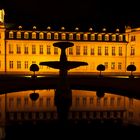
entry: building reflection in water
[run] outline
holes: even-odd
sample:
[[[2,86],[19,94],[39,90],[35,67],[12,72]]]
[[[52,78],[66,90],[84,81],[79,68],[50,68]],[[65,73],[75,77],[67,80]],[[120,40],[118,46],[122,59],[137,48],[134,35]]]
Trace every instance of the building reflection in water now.
[[[62,109],[67,110],[68,115],[67,119],[76,123],[82,120],[86,120],[89,124],[93,121],[98,120],[101,122],[105,122],[107,120],[117,121],[121,121],[124,124],[131,124],[140,125],[140,101],[135,99],[122,96],[113,94],[105,93],[105,95],[104,96],[100,98],[96,96],[96,92],[95,91],[73,90],[72,91],[71,96],[72,98],[67,105],[67,107]],[[56,101],[55,96],[55,90],[51,89],[52,90],[36,90],[39,94],[39,98],[35,101],[30,99],[30,95],[33,91],[32,90],[28,91],[12,92],[14,93],[0,95],[0,137],[4,137],[4,129],[5,125],[15,124],[21,124],[27,122],[37,123],[43,121],[41,122],[46,122],[57,121],[59,117],[58,112],[59,110],[61,114],[61,112],[58,108],[63,106],[57,106],[55,105],[60,103]]]

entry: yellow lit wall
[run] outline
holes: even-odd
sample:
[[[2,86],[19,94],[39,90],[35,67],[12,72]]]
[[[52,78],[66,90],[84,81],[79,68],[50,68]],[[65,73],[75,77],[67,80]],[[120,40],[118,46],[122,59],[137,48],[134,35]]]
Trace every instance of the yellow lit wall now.
[[[137,100],[130,98],[118,95],[113,94],[105,93],[104,97],[100,98],[97,97],[95,91],[74,90],[72,90],[72,105],[70,109],[69,116],[71,112],[75,112],[73,115],[73,119],[80,118],[79,113],[82,113],[82,118],[85,117],[91,117],[92,120],[94,118],[93,113],[98,111],[99,115],[99,117],[96,113],[96,117],[102,118],[102,117],[106,119],[109,118],[120,118],[124,120],[124,122],[127,122],[139,125],[140,123],[140,109],[139,111],[140,104],[139,100]],[[32,115],[38,113],[45,112],[43,113],[49,114],[49,112],[53,112],[54,116],[51,119],[57,118],[56,107],[54,103],[54,90],[36,90],[35,92],[39,93],[39,97],[36,101],[32,101],[29,96],[34,91],[30,90],[31,91],[25,91],[15,92],[4,95],[0,95],[0,105],[1,109],[0,113],[1,113],[0,123],[3,123],[5,120],[5,111],[11,114],[11,116],[15,116],[16,117],[11,119],[13,120],[17,119],[17,115],[21,113],[25,115],[23,118],[27,115],[27,117],[31,111]],[[109,116],[106,115],[107,112],[111,112]],[[120,112],[124,112],[123,116]],[[103,112],[103,117],[100,113]],[[12,114],[15,113],[15,115]]]

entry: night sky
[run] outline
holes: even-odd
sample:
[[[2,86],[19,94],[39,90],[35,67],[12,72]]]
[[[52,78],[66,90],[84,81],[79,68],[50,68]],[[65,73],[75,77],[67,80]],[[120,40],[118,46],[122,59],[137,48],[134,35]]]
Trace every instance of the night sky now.
[[[107,0],[61,0],[23,0],[25,1],[19,0],[0,0],[0,8],[6,9],[5,10],[5,21],[8,23],[28,24],[37,25],[41,25],[41,24],[46,26],[50,25],[55,26],[67,26],[71,28],[76,26],[87,29],[90,27],[97,28],[101,28],[105,27],[108,29],[124,28],[125,25],[129,25],[133,27],[140,27],[140,9],[137,1],[135,0],[131,1],[131,2],[120,0],[111,0],[113,1]]]

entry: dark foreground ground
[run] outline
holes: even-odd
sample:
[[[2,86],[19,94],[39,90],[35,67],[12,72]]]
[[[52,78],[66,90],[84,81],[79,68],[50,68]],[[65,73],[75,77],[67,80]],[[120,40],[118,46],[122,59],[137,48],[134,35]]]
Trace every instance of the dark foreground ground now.
[[[34,124],[30,123],[22,124],[10,125],[6,127],[6,140],[20,140],[24,139],[28,140],[29,139],[36,140],[41,140],[54,139],[58,140],[69,139],[87,139],[85,140],[92,139],[117,139],[127,138],[132,139],[139,138],[140,131],[140,127],[132,125],[125,125],[120,122],[115,123],[109,122],[100,123],[97,121],[88,123],[83,121],[81,122],[69,122],[65,123],[63,122],[59,122],[55,121],[57,122],[46,123],[42,123]]]

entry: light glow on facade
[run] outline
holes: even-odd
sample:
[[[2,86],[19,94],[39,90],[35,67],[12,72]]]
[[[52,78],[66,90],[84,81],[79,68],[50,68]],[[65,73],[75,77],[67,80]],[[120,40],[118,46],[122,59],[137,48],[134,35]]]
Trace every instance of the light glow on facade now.
[[[74,60],[87,62],[89,66],[82,66],[75,69],[70,70],[70,72],[91,72],[96,73],[97,71],[96,69],[99,64],[104,64],[106,68],[103,73],[109,73],[114,74],[112,73],[122,74],[122,75],[126,73],[126,67],[131,64],[134,64],[137,68],[135,72],[137,75],[140,71],[140,49],[139,45],[140,35],[140,28],[132,29],[130,27],[126,27],[126,29],[124,33],[119,32],[119,29],[116,29],[116,32],[110,33],[104,27],[102,32],[94,32],[94,29],[90,28],[88,32],[81,32],[77,26],[74,31],[66,31],[65,27],[61,27],[59,31],[54,31],[50,26],[45,29],[47,30],[39,30],[35,25],[31,30],[27,30],[21,25],[17,28],[12,29],[5,26],[4,21],[4,10],[0,10],[0,72],[15,73],[15,72],[22,73],[30,73],[29,68],[32,63],[38,64],[43,61],[58,61],[60,54],[60,49],[54,47],[53,44],[57,41],[70,41],[74,43],[74,47],[66,49],[66,53],[69,61],[73,61]],[[58,72],[58,70],[54,69],[48,67],[40,66],[39,74],[40,73]]]

